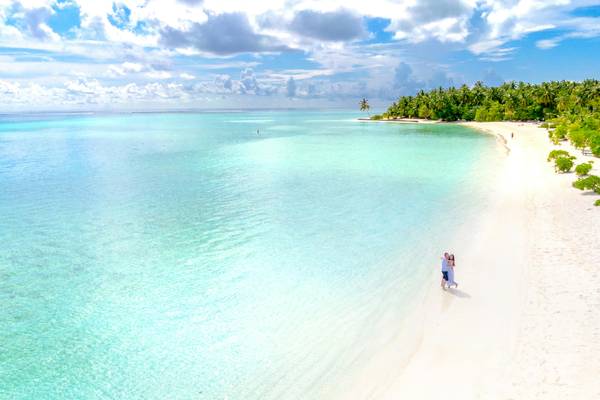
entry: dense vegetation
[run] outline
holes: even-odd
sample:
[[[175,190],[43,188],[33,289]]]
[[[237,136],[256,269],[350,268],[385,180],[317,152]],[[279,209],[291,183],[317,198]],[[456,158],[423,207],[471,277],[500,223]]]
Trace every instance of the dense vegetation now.
[[[600,80],[586,80],[582,82],[559,81],[534,84],[509,82],[497,87],[487,87],[478,81],[472,88],[464,85],[459,88],[451,87],[447,89],[440,88],[428,92],[420,91],[416,96],[402,96],[389,107],[385,113],[373,118],[378,119],[409,118],[422,118],[449,121],[465,120],[488,121],[516,120],[521,121],[545,121],[545,125],[549,130],[550,137],[555,143],[567,139],[571,141],[575,147],[583,151],[587,150],[600,157]]]
[[[575,169],[576,174],[579,176],[586,176],[588,175],[592,168],[592,161],[588,162],[579,164]]]
[[[567,151],[563,150],[552,150],[549,154],[547,160],[555,162],[555,171],[565,173],[570,172],[574,164],[575,157],[570,155]]]
[[[590,175],[585,177],[581,177],[574,182],[572,186],[580,190],[591,190],[600,195],[600,177],[594,175]],[[595,201],[594,206],[600,206],[600,199]]]
[[[508,82],[498,87],[486,87],[479,81],[472,87],[464,85],[459,88],[451,87],[446,89],[440,88],[427,92],[421,91],[414,96],[402,96],[383,113],[372,117],[374,119],[421,118],[446,121],[471,120],[486,122],[495,121],[544,121],[542,125],[548,129],[550,139],[556,144],[564,140],[568,140],[584,153],[588,152],[600,158],[600,80],[586,80],[582,82],[561,81],[546,82],[539,84]],[[588,174],[592,171],[592,163],[583,163],[576,166],[575,171],[580,178],[572,184],[579,190],[590,190],[600,194],[600,177]],[[575,157],[563,150],[552,150],[548,157],[548,161],[554,161],[556,172],[568,173],[573,169]],[[595,205],[600,206],[600,200],[596,200]]]
[[[580,177],[571,185],[580,190],[591,190],[600,195],[600,177],[588,174],[592,171],[593,161],[590,161],[579,164],[575,169],[576,174]],[[551,150],[547,158],[548,162],[554,161],[555,165],[555,172],[560,172],[565,173],[570,172],[573,167],[576,158],[564,150]],[[600,199],[595,201],[594,206],[600,206]]]

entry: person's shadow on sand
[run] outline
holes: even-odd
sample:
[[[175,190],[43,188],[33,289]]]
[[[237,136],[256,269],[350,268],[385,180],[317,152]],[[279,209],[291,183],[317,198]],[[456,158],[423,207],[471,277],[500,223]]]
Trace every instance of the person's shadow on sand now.
[[[467,293],[457,288],[448,288],[446,291],[451,294],[457,297],[462,298],[471,298],[471,296]]]

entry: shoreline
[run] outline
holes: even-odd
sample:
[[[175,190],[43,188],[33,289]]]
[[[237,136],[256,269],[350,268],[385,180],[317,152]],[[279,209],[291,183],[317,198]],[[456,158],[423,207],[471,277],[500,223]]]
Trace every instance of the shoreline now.
[[[404,323],[404,332],[386,345],[386,351],[397,356],[383,355],[376,365],[369,366],[343,398],[356,398],[481,399],[600,399],[600,313],[596,312],[600,304],[600,210],[592,204],[597,197],[570,187],[576,177],[575,173],[556,174],[551,163],[545,160],[551,149],[564,149],[577,157],[576,164],[592,159],[597,160],[591,173],[599,175],[600,159],[583,155],[568,143],[556,146],[551,143],[545,130],[535,123],[515,122],[461,122],[460,124],[497,137],[508,150],[506,157],[497,167],[498,173],[489,206],[476,220],[458,229],[454,237],[449,238],[448,246],[457,256],[457,279],[460,284],[458,290],[442,291],[439,286],[439,269],[432,273],[430,283]],[[361,385],[374,380],[381,384],[368,393],[360,392]]]
[[[369,118],[358,118],[357,121],[362,122],[380,122],[391,123],[412,124],[416,123],[425,124],[435,124],[446,123],[438,120],[432,120],[420,118],[408,118],[386,119],[382,119],[376,120]]]
[[[549,141],[546,130],[533,123],[494,122],[490,123],[469,122],[461,124],[502,138],[510,152],[500,169],[494,203],[481,219],[481,228],[474,239],[473,233],[459,232],[453,247],[461,261],[457,266],[459,288],[470,294],[467,298],[452,296],[440,290],[431,290],[424,304],[425,320],[421,344],[388,393],[390,398],[440,398],[448,394],[448,387],[456,398],[588,399],[600,397],[600,381],[596,378],[600,367],[600,317],[597,311],[600,295],[597,285],[600,268],[600,212],[592,203],[596,197],[571,187],[575,174],[556,174],[546,159],[549,150],[561,147],[577,157],[576,164],[595,158],[583,155],[566,142],[556,147]],[[437,377],[434,385],[428,384],[433,376]],[[592,173],[598,174],[598,160]],[[431,286],[439,285],[435,279]]]

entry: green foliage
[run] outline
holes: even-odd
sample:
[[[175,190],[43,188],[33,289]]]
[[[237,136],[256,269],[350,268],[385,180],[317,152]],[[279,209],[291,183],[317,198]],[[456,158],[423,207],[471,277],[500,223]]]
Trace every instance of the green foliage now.
[[[418,117],[421,118],[427,119],[428,118],[431,116],[431,112],[427,106],[426,104],[423,104],[419,106],[418,113]]]
[[[599,199],[595,201],[594,205],[596,206],[600,206],[600,199]]]
[[[547,158],[548,163],[549,162],[558,158],[559,157],[572,157],[567,151],[563,150],[552,150],[549,154]]]
[[[476,110],[478,109],[474,108],[466,107],[462,115],[464,120],[467,121],[471,121],[475,120],[476,114]]]
[[[576,166],[575,171],[578,176],[583,176],[588,175],[588,174],[592,168],[592,164],[590,163],[583,163]]]
[[[555,143],[567,137],[575,147],[582,150],[589,148],[594,155],[600,156],[600,111],[590,111],[585,109],[575,113],[566,114],[553,120],[556,128],[549,132],[550,137]]]
[[[395,117],[414,117],[421,113],[421,106],[425,105],[430,112],[429,119],[456,120],[464,119],[469,113],[474,118],[481,121],[502,120],[547,120],[561,116],[589,112],[594,113],[600,111],[600,80],[586,80],[582,82],[558,81],[536,84],[507,82],[497,87],[486,87],[480,81],[471,87],[464,85],[459,88],[451,87],[446,89],[438,88],[427,92],[421,91],[413,96],[405,96],[401,97],[389,107],[388,111]]]
[[[589,142],[591,151],[594,156],[599,157],[600,157],[600,131],[598,131],[590,138]]]
[[[589,140],[591,136],[590,130],[584,128],[572,129],[568,134],[568,138],[575,148],[581,149],[585,148],[589,144]]]
[[[363,98],[360,102],[359,104],[360,108],[360,111],[368,111],[370,108],[370,106],[367,99]]]
[[[562,125],[560,125],[553,128],[555,129],[549,130],[549,136],[551,140],[552,140],[554,144],[558,144],[561,141],[566,139],[567,137],[568,131],[566,127]]]
[[[600,177],[593,175],[588,175],[590,176],[580,178],[575,181],[572,185],[576,188],[580,190],[591,190],[599,194],[600,194]]]
[[[497,87],[486,87],[480,81],[471,87],[464,85],[459,88],[452,87],[435,89],[428,92],[421,91],[413,96],[402,96],[387,109],[386,113],[391,118],[412,118],[417,117],[447,121],[465,120],[488,121],[514,120],[521,121],[545,121],[543,126],[548,128],[550,139],[557,144],[561,141],[569,139],[575,147],[583,150],[587,149],[600,158],[600,81],[591,79],[580,82],[564,81],[545,82],[538,84],[507,82]]]
[[[383,118],[383,116],[378,114],[379,115],[374,115],[369,118],[372,120],[382,120]]]
[[[563,173],[570,172],[570,171],[575,163],[573,161],[574,157],[559,157],[555,159],[555,170]]]

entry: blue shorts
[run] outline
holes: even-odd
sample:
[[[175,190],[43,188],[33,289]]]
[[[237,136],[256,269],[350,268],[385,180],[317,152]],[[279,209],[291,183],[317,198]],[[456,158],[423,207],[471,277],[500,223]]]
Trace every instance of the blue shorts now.
[[[448,271],[442,271],[443,280],[448,281],[449,279],[448,275]]]

